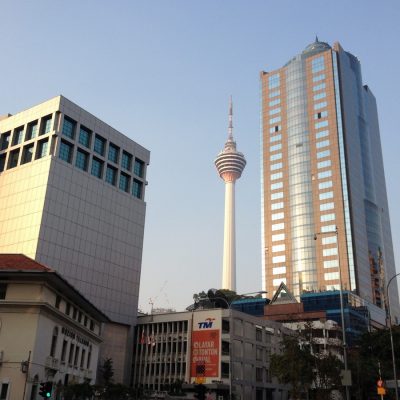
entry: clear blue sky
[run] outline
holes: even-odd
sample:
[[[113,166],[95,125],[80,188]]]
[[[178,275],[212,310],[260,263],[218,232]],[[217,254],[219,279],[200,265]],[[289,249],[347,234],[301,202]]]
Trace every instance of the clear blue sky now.
[[[117,0],[38,0],[34,1],[0,0],[0,114],[17,112],[59,94],[64,95],[152,151],[151,164],[148,170],[147,211],[140,302],[144,311],[149,309],[148,298],[153,297],[156,306],[183,308],[191,302],[193,293],[221,285],[224,189],[213,164],[214,158],[222,148],[226,137],[228,98],[232,93],[234,101],[234,133],[239,148],[246,156],[248,164],[237,186],[237,254],[238,292],[261,290],[260,209],[260,176],[259,71],[279,68],[312,41],[317,33],[321,41],[339,41],[345,49],[358,56],[362,64],[363,78],[377,97],[394,245],[398,271],[400,266],[400,134],[398,121],[400,84],[400,5],[399,1],[349,0],[324,1],[198,0],[121,1]]]

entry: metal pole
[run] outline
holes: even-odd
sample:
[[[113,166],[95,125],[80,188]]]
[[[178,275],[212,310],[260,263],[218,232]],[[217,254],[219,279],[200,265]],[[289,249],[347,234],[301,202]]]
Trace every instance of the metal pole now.
[[[388,308],[388,313],[389,327],[391,343],[392,362],[393,364],[393,372],[395,391],[395,396],[396,400],[399,400],[398,389],[397,373],[396,368],[396,362],[394,345],[392,328],[391,315],[390,305],[389,290],[389,286],[394,279],[398,276],[400,275],[400,273],[398,273],[392,277],[389,281],[387,286],[386,293]]]

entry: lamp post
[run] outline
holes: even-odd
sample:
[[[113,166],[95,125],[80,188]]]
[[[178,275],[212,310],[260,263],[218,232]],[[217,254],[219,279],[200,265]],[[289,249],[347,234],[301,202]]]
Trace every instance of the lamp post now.
[[[387,312],[388,316],[389,327],[391,343],[391,351],[392,355],[393,371],[394,380],[395,392],[396,400],[399,400],[398,389],[398,385],[396,367],[396,362],[394,345],[392,328],[391,315],[390,304],[389,291],[389,287],[391,283],[396,277],[400,275],[400,273],[398,273],[393,276],[392,276],[387,285],[386,290],[386,295],[388,308]]]
[[[338,229],[336,225],[335,231],[322,232],[318,232],[314,234],[314,240],[317,240],[318,236],[322,235],[336,233],[336,238],[338,253],[339,282],[339,290],[340,304],[341,316],[342,332],[343,354],[343,358],[344,364],[345,374],[344,378],[347,379],[348,367],[347,356],[347,352],[346,331],[345,326],[344,307],[342,283],[342,277],[341,262],[339,244]],[[349,386],[345,384],[346,400],[350,400]]]

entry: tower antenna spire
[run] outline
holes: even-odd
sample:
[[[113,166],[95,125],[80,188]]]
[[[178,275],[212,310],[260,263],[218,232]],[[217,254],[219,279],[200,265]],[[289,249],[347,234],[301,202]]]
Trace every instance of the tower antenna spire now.
[[[233,110],[232,95],[230,96],[229,107],[229,116],[228,133],[228,141],[233,141]]]

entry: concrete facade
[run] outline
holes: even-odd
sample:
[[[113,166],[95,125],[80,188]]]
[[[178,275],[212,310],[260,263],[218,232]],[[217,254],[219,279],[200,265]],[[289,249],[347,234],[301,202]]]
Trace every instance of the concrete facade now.
[[[41,398],[38,394],[40,383],[49,381],[53,383],[53,394],[61,390],[62,385],[87,381],[95,384],[101,337],[101,324],[109,320],[58,274],[54,271],[22,255],[10,255],[0,254],[0,390],[4,400],[24,399],[35,400]]]
[[[272,295],[283,281],[298,299],[302,293],[339,289],[341,282],[343,289],[351,291],[381,308],[385,308],[385,286],[395,270],[376,104],[370,89],[362,83],[360,61],[336,43],[333,47],[317,40],[279,69],[261,73],[262,91],[262,229],[263,287]],[[399,317],[400,313],[397,285],[392,285],[390,302],[393,314]]]

